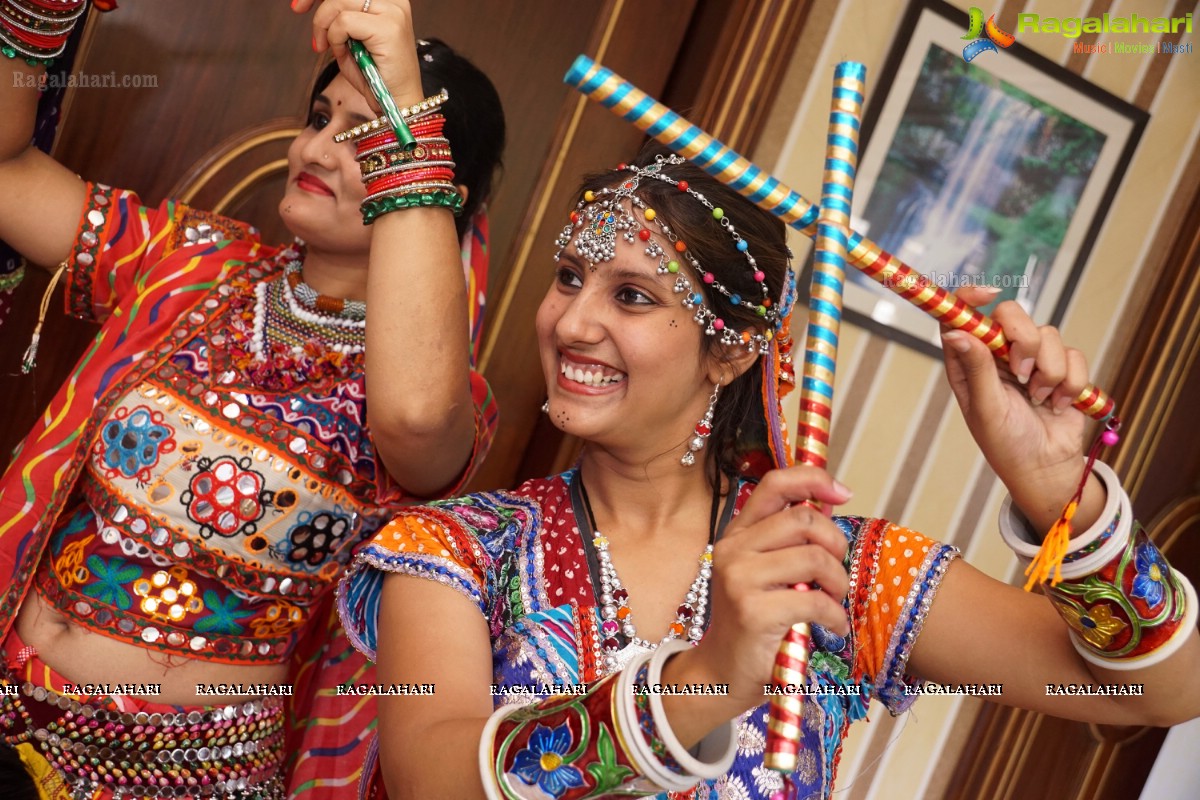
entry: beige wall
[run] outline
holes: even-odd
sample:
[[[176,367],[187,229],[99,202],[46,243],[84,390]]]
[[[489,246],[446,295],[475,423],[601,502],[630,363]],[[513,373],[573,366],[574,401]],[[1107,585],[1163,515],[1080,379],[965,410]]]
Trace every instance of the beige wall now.
[[[887,517],[961,547],[966,557],[979,568],[1003,581],[1016,579],[1016,562],[1000,541],[994,524],[1004,492],[972,443],[944,380],[940,361],[848,324],[843,325],[830,460],[839,478],[856,491],[848,512]],[[1196,153],[1200,123],[1200,53],[1175,56],[1092,56],[1069,64],[1086,79],[1149,112],[1151,117],[1062,323],[1065,341],[1084,351],[1101,387],[1114,373],[1130,332],[1128,320],[1141,313],[1146,289],[1179,222],[1172,196],[1196,188],[1198,176],[1187,168]],[[811,200],[819,193],[830,85],[835,62],[850,59],[864,61],[868,69],[868,103],[884,99],[871,94],[907,4],[900,0],[817,0],[788,71],[784,92],[769,121],[755,159]],[[838,783],[841,798],[938,797],[978,707],[973,699],[924,697],[907,717],[893,721],[880,706],[873,706],[870,725],[858,725],[843,754]],[[1165,0],[1014,0],[988,7],[974,2],[1003,23],[1020,11],[1060,16],[1118,15],[1179,16],[1196,10],[1194,3]],[[1071,42],[1054,34],[1026,34],[1020,43],[1067,67]],[[793,231],[798,263],[809,253],[809,243]],[[1118,35],[1121,41],[1155,41],[1157,35]],[[966,11],[971,0],[953,0],[954,5]],[[795,420],[795,395],[788,417]]]

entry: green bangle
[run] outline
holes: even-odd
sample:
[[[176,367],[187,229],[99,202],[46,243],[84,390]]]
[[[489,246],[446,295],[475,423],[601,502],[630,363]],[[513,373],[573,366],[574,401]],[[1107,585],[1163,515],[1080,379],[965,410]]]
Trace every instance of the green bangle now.
[[[25,264],[21,263],[16,269],[5,273],[0,273],[0,293],[7,292],[11,292],[16,289],[25,277]]]
[[[41,66],[48,68],[54,64],[55,58],[40,58],[28,56],[18,51],[12,46],[5,45],[0,47],[0,53],[9,58],[14,59],[20,58],[27,64],[32,67]]]
[[[463,204],[462,196],[458,192],[447,190],[441,190],[427,193],[414,193],[387,197],[377,200],[363,202],[361,208],[364,224],[369,225],[382,214],[414,207],[443,207],[452,210],[455,216],[461,216]]]

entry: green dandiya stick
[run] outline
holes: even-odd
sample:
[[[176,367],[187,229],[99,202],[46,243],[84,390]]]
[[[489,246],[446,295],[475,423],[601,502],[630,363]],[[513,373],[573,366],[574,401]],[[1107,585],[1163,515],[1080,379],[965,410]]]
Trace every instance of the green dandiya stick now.
[[[360,41],[353,39],[348,39],[348,46],[371,91],[378,102],[396,135],[401,148],[407,152],[416,146],[416,142],[390,92],[386,86],[371,55]]]

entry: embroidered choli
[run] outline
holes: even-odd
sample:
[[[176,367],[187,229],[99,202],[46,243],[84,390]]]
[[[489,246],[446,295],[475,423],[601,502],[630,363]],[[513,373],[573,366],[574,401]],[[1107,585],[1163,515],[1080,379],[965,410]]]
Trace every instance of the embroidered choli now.
[[[373,660],[376,651],[380,592],[385,573],[396,572],[435,580],[471,599],[488,622],[493,646],[494,683],[499,687],[519,687],[514,692],[496,691],[495,703],[531,701],[536,687],[593,682],[601,677],[600,619],[578,518],[569,493],[573,473],[527,482],[512,493],[486,493],[405,509],[358,554],[339,590],[339,611],[352,644]],[[847,639],[814,625],[809,672],[810,688],[828,693],[806,697],[800,764],[794,776],[801,797],[830,797],[842,741],[851,722],[864,718],[870,698],[878,698],[893,714],[905,710],[916,697],[905,688],[915,683],[904,668],[940,579],[958,550],[882,520],[838,516],[834,519],[850,544],[846,565],[852,584],[846,603],[853,630]],[[738,720],[738,752],[733,768],[719,780],[699,786],[694,796],[766,798],[782,785],[778,775],[763,766],[767,710],[766,703]],[[735,502],[739,510],[754,489],[753,483],[742,482]]]
[[[142,208],[134,195],[92,185],[69,275],[68,303],[73,313],[107,323],[100,336],[122,336],[158,309],[143,302],[150,282],[184,283],[203,260],[220,259],[229,269],[146,356],[153,366],[126,380],[96,407],[75,496],[55,525],[33,583],[45,600],[88,630],[148,648],[232,664],[277,663],[286,660],[318,603],[328,594],[356,546],[407,498],[378,462],[366,424],[362,323],[319,318],[299,307],[280,271],[298,252],[261,247],[250,230],[234,222],[169,204],[154,210]],[[476,460],[487,443],[489,410],[478,408]],[[221,243],[251,245],[243,258],[232,259]],[[478,405],[486,406],[487,384],[473,374]]]

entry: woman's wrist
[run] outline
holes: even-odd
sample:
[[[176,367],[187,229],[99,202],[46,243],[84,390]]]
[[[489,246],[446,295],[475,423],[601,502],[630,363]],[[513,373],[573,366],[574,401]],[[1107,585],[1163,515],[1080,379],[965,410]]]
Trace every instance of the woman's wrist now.
[[[1076,489],[1082,476],[1085,461],[1081,456],[1073,472],[1062,471],[1070,478],[1047,478],[1042,482],[1034,482],[1029,488],[1015,487],[1009,489],[1013,503],[1034,530],[1043,537],[1059,518],[1064,508]],[[1072,522],[1075,533],[1085,530],[1099,521],[1106,503],[1107,495],[1104,485],[1094,474],[1089,473],[1082,496]]]
[[[662,698],[662,707],[667,720],[681,742],[687,747],[691,747],[713,731],[745,711],[763,703],[765,698],[756,695],[752,701],[730,693],[731,687],[705,669],[696,647],[670,656],[663,667],[661,680],[662,684],[712,687],[713,694],[682,695],[678,694],[667,695]],[[714,694],[722,690],[725,694]]]
[[[1042,588],[1070,629],[1072,642],[1082,658],[1095,665],[1111,670],[1141,669],[1164,660],[1180,648],[1196,626],[1196,593],[1184,576],[1174,571],[1145,531],[1134,520],[1130,502],[1113,471],[1101,462],[1093,463],[1093,476],[1104,485],[1105,501],[1097,521],[1086,529],[1081,525],[1052,580]],[[1001,535],[1024,563],[1037,556],[1039,535],[1029,529],[1007,499],[1000,518]]]

